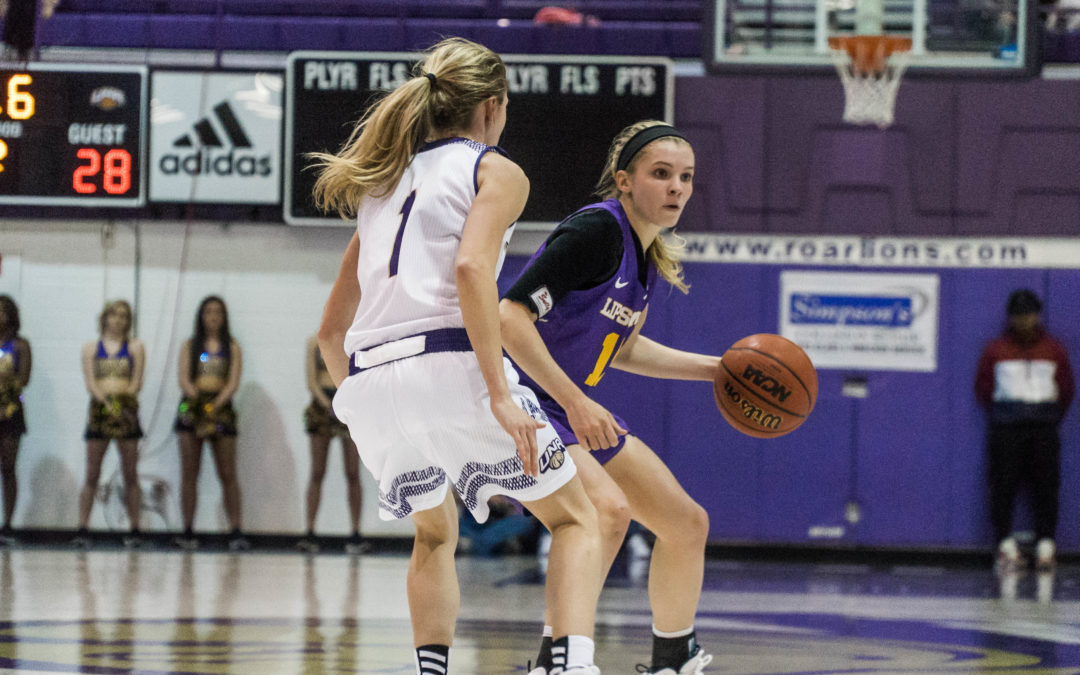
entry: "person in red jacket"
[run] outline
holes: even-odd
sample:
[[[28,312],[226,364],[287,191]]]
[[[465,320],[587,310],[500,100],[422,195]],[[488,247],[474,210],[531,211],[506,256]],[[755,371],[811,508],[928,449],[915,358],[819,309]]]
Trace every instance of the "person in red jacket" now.
[[[1031,487],[1036,537],[1036,566],[1043,570],[1052,568],[1055,558],[1054,538],[1058,519],[1060,475],[1060,440],[1058,427],[1073,399],[1074,379],[1066,350],[1059,341],[1048,334],[1040,320],[1042,305],[1035,293],[1027,289],[1017,289],[1010,294],[1007,304],[1008,324],[1006,330],[987,345],[978,364],[975,383],[976,399],[988,412],[988,442],[991,519],[997,542],[997,562],[1005,570],[1018,568],[1021,559],[1017,543],[1012,534],[1012,521],[1015,498],[1021,484],[1026,482]]]

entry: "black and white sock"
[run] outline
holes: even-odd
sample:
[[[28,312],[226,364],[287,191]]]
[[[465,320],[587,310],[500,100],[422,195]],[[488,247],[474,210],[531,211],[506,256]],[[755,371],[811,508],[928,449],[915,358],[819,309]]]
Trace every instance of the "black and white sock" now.
[[[658,630],[653,626],[652,670],[657,671],[666,668],[671,668],[677,672],[691,657],[697,650],[696,635],[694,627],[671,633],[666,633]]]
[[[551,671],[553,667],[553,662],[552,651],[553,643],[552,630],[551,626],[545,625],[543,630],[541,646],[535,663],[532,667],[542,667],[547,671]]]
[[[415,654],[417,670],[417,675],[445,675],[448,671],[449,653],[450,647],[447,645],[431,644],[418,647]]]
[[[548,672],[554,675],[576,668],[593,665],[595,647],[592,639],[582,635],[571,635],[554,640],[552,649],[554,664],[554,668]]]

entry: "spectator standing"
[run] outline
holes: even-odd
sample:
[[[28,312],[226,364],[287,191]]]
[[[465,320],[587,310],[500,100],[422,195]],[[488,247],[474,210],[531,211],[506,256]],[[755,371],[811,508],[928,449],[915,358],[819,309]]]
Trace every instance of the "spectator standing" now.
[[[1021,561],[1018,544],[1012,534],[1014,503],[1019,487],[1025,483],[1031,486],[1035,522],[1036,564],[1039,569],[1051,569],[1055,560],[1055,534],[1058,522],[1060,475],[1060,447],[1059,426],[1074,397],[1074,379],[1067,353],[1062,344],[1048,333],[1041,322],[1042,303],[1035,293],[1027,289],[1018,289],[1010,294],[1006,307],[1008,324],[1004,332],[988,344],[983,352],[977,368],[975,390],[977,400],[988,412],[987,445],[988,449],[991,518],[997,544],[998,567],[1004,571],[1017,568]]]

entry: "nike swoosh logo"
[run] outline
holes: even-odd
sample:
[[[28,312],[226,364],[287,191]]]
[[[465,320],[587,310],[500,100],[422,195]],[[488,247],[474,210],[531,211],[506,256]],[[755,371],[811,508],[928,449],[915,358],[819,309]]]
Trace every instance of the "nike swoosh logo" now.
[[[617,288],[622,288],[628,285],[630,283],[627,281],[623,281],[622,282],[621,277],[617,277],[617,279],[614,285]]]

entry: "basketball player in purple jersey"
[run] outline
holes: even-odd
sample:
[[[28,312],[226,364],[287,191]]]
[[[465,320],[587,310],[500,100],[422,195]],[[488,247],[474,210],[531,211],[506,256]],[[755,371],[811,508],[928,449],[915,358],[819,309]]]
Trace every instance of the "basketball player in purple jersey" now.
[[[505,126],[508,86],[503,60],[479,44],[451,38],[433,47],[412,77],[368,111],[339,155],[315,155],[320,171],[314,193],[316,204],[358,222],[322,317],[318,344],[338,390],[332,402],[336,416],[347,424],[365,465],[379,482],[379,516],[385,520],[411,516],[416,529],[407,587],[419,675],[446,674],[460,597],[454,564],[457,541],[457,507],[447,488],[450,481],[479,523],[488,517],[487,499],[501,493],[519,500],[553,532],[546,596],[554,633],[567,657],[566,674],[597,675],[592,637],[596,604],[603,581],[598,516],[555,429],[545,423],[535,394],[520,384],[516,372],[502,353],[496,280],[512,227],[524,208],[529,186],[524,173],[495,146]]]
[[[653,450],[627,431],[627,424],[588,397],[599,383],[607,367],[658,378],[711,381],[721,358],[675,350],[640,335],[657,275],[685,293],[688,289],[673,245],[659,236],[661,231],[675,226],[693,189],[694,150],[676,129],[656,121],[643,121],[626,128],[615,138],[597,191],[604,201],[584,207],[562,222],[531,259],[500,305],[502,332],[507,350],[528,386],[537,391],[541,406],[565,443],[600,514],[606,574],[619,549],[631,517],[655,532],[657,539],[650,565],[649,588],[654,634],[651,666],[645,672],[668,675],[698,673],[713,659],[696,644],[694,622],[704,571],[704,552],[708,531],[708,514],[684,490]],[[560,673],[559,652],[551,650],[546,628],[538,663],[529,675]]]

